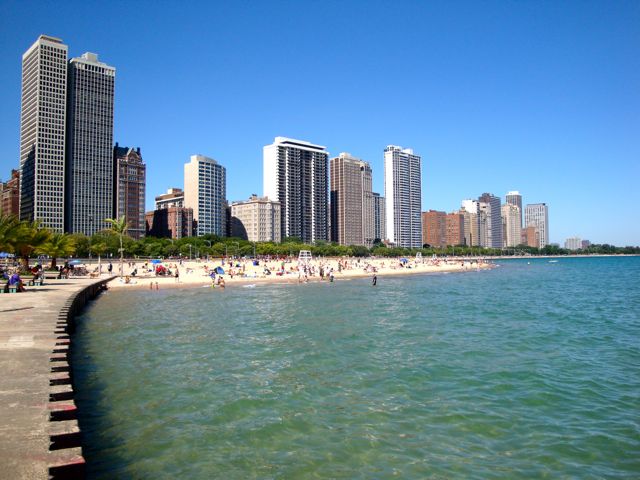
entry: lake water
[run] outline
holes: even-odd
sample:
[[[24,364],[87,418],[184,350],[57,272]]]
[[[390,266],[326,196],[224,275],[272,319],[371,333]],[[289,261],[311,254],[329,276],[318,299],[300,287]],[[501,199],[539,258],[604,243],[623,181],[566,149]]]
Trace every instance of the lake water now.
[[[381,278],[375,288],[366,279],[297,285],[260,285],[251,288],[109,291],[90,305],[79,319],[73,346],[73,366],[90,478],[352,479],[629,478],[640,478],[640,257],[578,259],[501,261],[498,269],[480,272]]]

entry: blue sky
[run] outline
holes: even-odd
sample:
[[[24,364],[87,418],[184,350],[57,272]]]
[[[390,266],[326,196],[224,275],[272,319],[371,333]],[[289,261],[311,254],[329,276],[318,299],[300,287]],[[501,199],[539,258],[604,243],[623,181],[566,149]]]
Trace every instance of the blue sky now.
[[[42,32],[64,39],[71,57],[90,51],[117,69],[114,138],[120,145],[141,147],[147,167],[147,208],[152,210],[154,196],[183,183],[183,164],[196,152],[214,158],[227,168],[227,198],[237,201],[262,192],[262,147],[281,135],[325,145],[333,156],[346,151],[372,163],[375,190],[383,194],[383,148],[390,143],[412,149],[422,156],[423,209],[456,210],[461,200],[490,192],[502,197],[510,190],[520,190],[525,203],[547,202],[550,214],[550,241],[560,243],[574,234],[598,243],[640,244],[640,222],[636,221],[640,172],[640,1],[563,2],[291,1],[167,2],[44,2],[0,0],[0,178],[5,180],[19,161],[19,131],[21,55]]]

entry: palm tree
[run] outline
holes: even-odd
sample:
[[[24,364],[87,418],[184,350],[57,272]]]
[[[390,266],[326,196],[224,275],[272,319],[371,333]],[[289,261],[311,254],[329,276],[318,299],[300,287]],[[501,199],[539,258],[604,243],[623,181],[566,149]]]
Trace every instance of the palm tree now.
[[[107,247],[106,243],[102,242],[98,242],[100,243],[91,244],[90,247],[91,251],[97,255],[98,255],[98,271],[101,275],[101,255],[103,255],[106,251],[108,247]]]
[[[66,234],[60,233],[53,233],[47,241],[38,247],[37,247],[35,252],[51,256],[51,263],[50,268],[55,270],[58,257],[67,257],[75,252],[75,239]]]
[[[48,241],[52,234],[48,229],[41,227],[39,220],[30,222],[21,222],[18,228],[18,234],[14,244],[14,250],[17,256],[21,257],[22,268],[26,270],[29,268],[29,258],[35,251],[41,247]]]
[[[15,253],[15,244],[19,235],[20,227],[21,223],[16,216],[8,215],[9,216],[1,215],[0,218],[0,251],[12,252]]]
[[[125,215],[116,219],[112,219],[108,218],[104,220],[112,226],[107,230],[114,234],[119,236],[120,244],[120,276],[124,275],[123,274],[123,254],[124,250],[123,245],[123,238],[126,234],[128,228],[128,224]]]

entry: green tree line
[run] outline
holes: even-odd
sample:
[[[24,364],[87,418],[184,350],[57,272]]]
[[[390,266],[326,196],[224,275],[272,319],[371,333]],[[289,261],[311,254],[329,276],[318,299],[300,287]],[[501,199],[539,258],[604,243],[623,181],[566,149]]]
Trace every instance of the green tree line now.
[[[0,220],[0,251],[14,254],[24,264],[31,258],[40,255],[51,257],[51,267],[56,267],[56,258],[78,257],[83,258],[108,258],[117,259],[139,257],[153,258],[182,257],[187,258],[208,257],[268,255],[277,256],[297,256],[300,250],[310,250],[314,256],[346,256],[413,257],[420,251],[424,257],[439,256],[506,256],[539,255],[600,254],[640,254],[640,246],[618,247],[606,244],[594,244],[583,250],[572,251],[552,245],[539,249],[522,245],[501,249],[460,246],[411,248],[388,247],[377,241],[373,247],[340,245],[330,242],[318,241],[313,245],[304,244],[297,238],[285,238],[281,243],[265,242],[251,242],[238,238],[210,235],[177,239],[159,238],[149,236],[136,240],[127,235],[127,226],[124,218],[108,220],[112,227],[93,235],[52,233],[37,222],[24,222],[12,217],[2,216]]]

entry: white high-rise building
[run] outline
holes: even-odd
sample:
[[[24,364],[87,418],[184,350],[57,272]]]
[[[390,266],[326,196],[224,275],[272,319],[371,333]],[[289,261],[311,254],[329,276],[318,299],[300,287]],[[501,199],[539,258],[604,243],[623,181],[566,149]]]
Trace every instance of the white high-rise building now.
[[[297,237],[306,243],[313,243],[318,240],[328,240],[328,159],[329,155],[324,146],[316,145],[309,142],[282,137],[276,137],[274,143],[263,148],[263,182],[264,196],[281,203],[281,238]]]
[[[507,203],[501,206],[503,230],[503,239],[505,247],[514,247],[522,243],[521,236],[522,236],[521,217],[520,208],[516,205],[511,203]]]
[[[36,41],[23,55],[22,62],[21,122],[20,131],[20,219],[25,220],[40,220],[43,226],[57,232],[63,232],[64,226],[65,150],[67,94],[67,57],[68,47],[59,39],[41,34]]]
[[[98,55],[91,53],[85,53],[81,57],[71,59],[69,63],[68,78],[67,139],[65,201],[65,231],[72,233],[83,233],[89,236],[109,227],[105,219],[119,216],[119,212],[114,212],[113,202],[114,183],[113,128],[115,68],[98,61]],[[130,218],[134,239],[144,234],[144,207],[136,218]]]
[[[196,235],[201,236],[208,234],[213,234],[219,236],[225,236],[227,231],[226,224],[226,169],[213,159],[202,155],[191,155],[190,162],[184,165],[184,207],[193,209],[193,220],[197,222]]]
[[[420,248],[422,244],[421,197],[421,157],[414,154],[413,149],[404,149],[398,146],[390,145],[385,148],[384,155],[384,183],[386,203],[387,227],[387,239],[398,247]]]
[[[508,191],[505,198],[506,199],[506,203],[510,204],[515,205],[520,209],[520,223],[522,227],[523,206],[522,203],[522,195],[517,191]]]
[[[543,248],[550,243],[549,242],[548,206],[544,203],[539,203],[537,204],[530,204],[526,205],[524,213],[525,219],[525,226],[528,227],[532,226],[536,227],[539,237],[539,248]]]
[[[369,163],[354,157],[347,153],[342,153],[337,157],[330,160],[330,177],[331,181],[330,194],[331,218],[331,240],[343,245],[362,245],[370,247],[375,239],[375,226],[372,187],[372,171]]]

